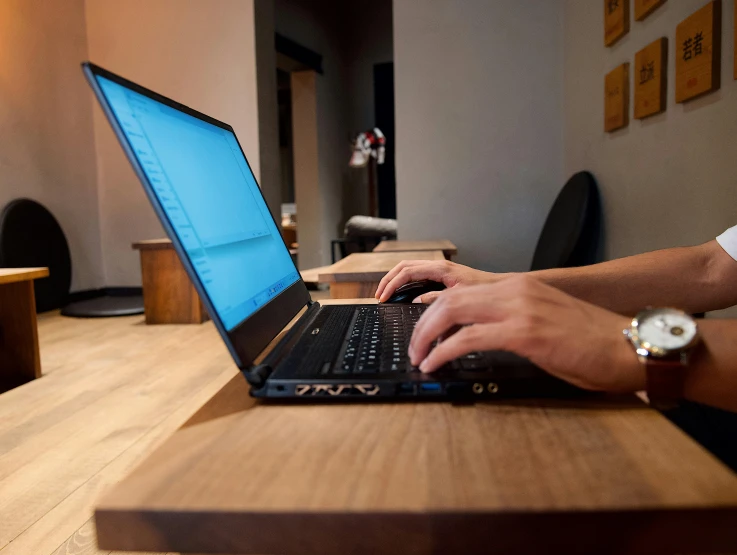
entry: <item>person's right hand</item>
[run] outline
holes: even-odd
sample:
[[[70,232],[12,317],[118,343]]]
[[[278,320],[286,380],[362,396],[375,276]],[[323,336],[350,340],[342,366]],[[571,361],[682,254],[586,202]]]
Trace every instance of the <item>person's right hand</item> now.
[[[472,285],[486,283],[492,283],[498,280],[501,276],[475,269],[448,261],[433,261],[411,260],[401,262],[385,275],[378,286],[375,296],[381,303],[387,301],[398,287],[407,283],[422,280],[430,280],[443,283],[448,289],[460,285]],[[425,303],[431,303],[443,292],[432,292],[419,297],[419,301]]]

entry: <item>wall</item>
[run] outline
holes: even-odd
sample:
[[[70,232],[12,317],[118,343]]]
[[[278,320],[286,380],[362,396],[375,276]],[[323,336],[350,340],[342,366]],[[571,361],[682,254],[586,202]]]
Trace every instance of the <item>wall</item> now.
[[[260,170],[258,133],[259,133],[253,0],[218,0],[216,10],[208,0],[125,0],[86,0],[86,13],[90,60],[158,92],[232,125],[257,177]],[[94,117],[97,154],[101,228],[106,284],[112,286],[140,284],[140,270],[137,253],[131,250],[131,243],[137,240],[162,236],[163,232],[143,191],[100,109],[95,104]]]
[[[737,224],[737,170],[734,143],[737,136],[737,83],[733,80],[734,3],[722,1],[722,85],[720,91],[684,104],[675,104],[675,31],[677,24],[705,4],[705,0],[670,0],[642,22],[632,21],[630,32],[612,48],[603,47],[603,8],[586,0],[568,0],[566,6],[566,25],[565,166],[568,173],[584,169],[592,171],[598,180],[604,201],[606,258],[615,258],[668,247],[698,244],[712,239],[726,228]],[[667,111],[644,120],[634,120],[631,101],[629,126],[612,134],[603,133],[603,83],[605,74],[619,64],[630,61],[631,92],[635,73],[634,56],[637,51],[663,35],[669,38]],[[737,317],[737,309],[713,315]]]
[[[737,224],[737,170],[734,143],[737,132],[737,84],[733,79],[733,1],[723,1],[722,86],[720,91],[685,104],[675,104],[675,30],[678,23],[705,4],[707,0],[669,0],[642,22],[631,21],[631,31],[612,48],[603,47],[603,7],[587,0],[568,0],[566,4],[565,75],[565,168],[568,173],[588,168],[596,176],[603,194],[605,214],[606,257],[614,258],[672,246],[697,244],[710,240],[729,226]],[[645,120],[634,120],[631,95],[629,127],[611,134],[603,132],[603,84],[605,74],[621,63],[630,61],[631,92],[637,70],[634,66],[634,56],[637,51],[663,35],[669,38],[667,111]]]
[[[1,0],[0,5],[0,208],[13,198],[28,197],[41,202],[55,215],[65,233],[70,246],[73,268],[72,291],[104,286],[97,200],[94,140],[89,94],[79,64],[87,57],[84,0],[47,0],[43,2],[30,2],[26,0]]]
[[[503,271],[528,269],[543,221],[563,181],[562,160],[562,1],[556,0],[467,0],[462,3],[439,0],[425,0],[420,7],[415,0],[394,0],[394,45],[397,151],[397,204],[400,239],[449,238],[459,246],[459,261],[484,269]]]

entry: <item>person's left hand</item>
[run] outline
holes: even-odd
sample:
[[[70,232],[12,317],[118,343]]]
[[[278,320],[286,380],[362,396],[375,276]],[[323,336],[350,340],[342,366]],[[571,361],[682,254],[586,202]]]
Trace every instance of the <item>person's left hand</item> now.
[[[432,372],[454,359],[471,352],[497,350],[509,351],[526,358],[551,374],[585,389],[623,392],[645,389],[645,374],[632,348],[623,337],[622,330],[629,326],[630,319],[575,298],[523,274],[492,284],[476,285],[445,291],[420,319],[414,331],[409,348],[412,363],[424,372]],[[440,338],[440,342],[432,349],[432,342]]]

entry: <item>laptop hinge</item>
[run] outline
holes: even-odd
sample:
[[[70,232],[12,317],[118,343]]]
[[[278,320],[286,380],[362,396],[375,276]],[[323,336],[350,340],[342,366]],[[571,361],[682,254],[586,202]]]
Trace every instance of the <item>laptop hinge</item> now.
[[[280,362],[290,352],[291,348],[301,336],[303,331],[316,316],[321,306],[318,302],[310,300],[307,304],[307,310],[287,332],[279,342],[260,363],[249,367],[241,370],[250,386],[255,389],[261,389]]]

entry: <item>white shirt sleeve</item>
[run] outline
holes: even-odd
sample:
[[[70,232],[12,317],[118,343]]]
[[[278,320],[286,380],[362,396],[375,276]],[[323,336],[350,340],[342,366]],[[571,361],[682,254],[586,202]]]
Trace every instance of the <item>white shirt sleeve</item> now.
[[[720,245],[731,257],[737,261],[737,226],[734,226],[726,231],[716,238],[717,241]]]

